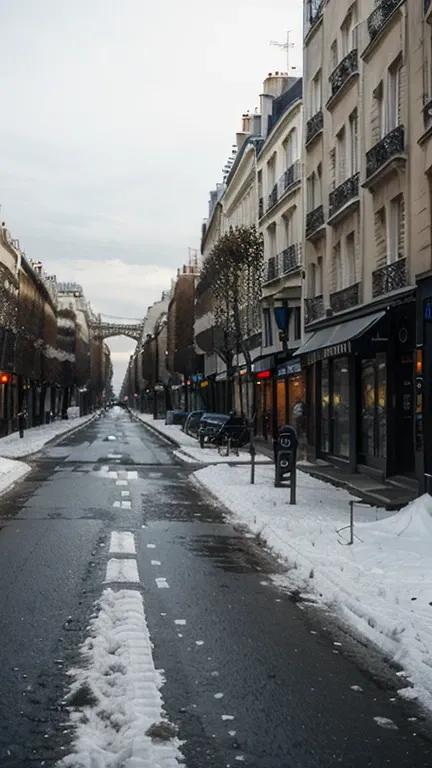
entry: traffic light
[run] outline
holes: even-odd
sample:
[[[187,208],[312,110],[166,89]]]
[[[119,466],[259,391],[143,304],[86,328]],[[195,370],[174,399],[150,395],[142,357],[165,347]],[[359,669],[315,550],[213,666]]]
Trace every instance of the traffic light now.
[[[4,372],[0,372],[0,384],[6,384],[10,383],[11,379],[11,375],[8,373]]]

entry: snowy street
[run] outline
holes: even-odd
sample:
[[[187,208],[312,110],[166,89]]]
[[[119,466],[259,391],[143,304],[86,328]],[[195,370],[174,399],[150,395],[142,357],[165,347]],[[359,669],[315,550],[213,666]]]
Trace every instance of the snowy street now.
[[[218,768],[329,768],[333,766],[430,766],[432,761],[431,718],[418,704],[428,702],[429,681],[425,672],[423,689],[416,676],[429,659],[427,583],[421,593],[429,534],[427,505],[423,501],[417,527],[411,526],[411,579],[403,595],[395,586],[410,545],[404,535],[413,511],[391,516],[370,510],[357,511],[356,532],[365,549],[338,544],[336,531],[346,520],[349,495],[300,473],[296,510],[279,506],[284,490],[271,487],[272,466],[262,457],[254,489],[247,484],[248,467],[231,466],[209,450],[201,460],[195,443],[174,444],[178,430],[161,427],[171,443],[119,408],[48,445],[35,440],[19,482],[1,497],[0,556],[2,639],[0,646],[0,768],[56,767],[61,768]],[[341,615],[342,591],[336,573],[344,573],[352,616]],[[405,643],[385,634],[392,622],[412,638]],[[419,605],[408,619],[406,615],[412,596]],[[413,543],[421,534],[426,543],[423,553]],[[361,616],[367,594],[370,598],[369,614]],[[388,572],[387,542],[395,568]],[[382,561],[377,564],[374,552],[377,539]],[[398,693],[409,684],[416,695]],[[399,660],[391,642],[402,648]],[[400,620],[396,598],[402,602]]]

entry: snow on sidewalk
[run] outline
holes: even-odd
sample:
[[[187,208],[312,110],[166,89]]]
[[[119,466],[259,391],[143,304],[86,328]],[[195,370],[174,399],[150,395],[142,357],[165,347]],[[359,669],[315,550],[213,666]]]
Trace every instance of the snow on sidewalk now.
[[[201,449],[197,440],[184,432],[179,425],[167,425],[161,420],[154,420],[152,416],[148,414],[135,413],[136,417],[145,424],[147,424],[162,435],[176,442],[180,450],[175,454],[184,461],[207,464],[232,463],[250,463],[250,456],[248,448],[240,450],[238,457],[234,452],[227,456],[220,455],[216,449],[208,447]],[[262,454],[257,453],[256,460],[262,463],[272,463],[268,457]]]
[[[23,439],[19,437],[19,433],[15,432],[5,437],[0,439],[0,457],[17,458],[30,455],[40,450],[49,441],[71,430],[84,425],[93,418],[93,414],[72,419],[55,421],[49,424],[25,430]]]
[[[12,434],[0,439],[0,493],[6,491],[13,484],[23,478],[30,470],[30,466],[25,462],[12,460],[15,458],[27,456],[38,451],[48,442],[54,438],[87,423],[93,416],[87,416],[64,421],[60,421],[26,430],[24,438],[20,438],[18,432]]]
[[[376,644],[402,667],[400,696],[417,699],[432,709],[432,497],[424,495],[396,514],[370,507],[355,507],[355,542],[353,546],[345,546],[350,531],[336,532],[349,524],[349,501],[354,498],[345,490],[336,488],[299,471],[297,475],[297,506],[289,506],[289,488],[273,488],[274,473],[271,468],[257,466],[256,485],[249,485],[249,472],[245,467],[208,466],[197,471],[194,476],[228,508],[236,521],[246,525],[263,539],[288,566],[288,574],[274,579],[282,586],[299,589],[333,610]]]

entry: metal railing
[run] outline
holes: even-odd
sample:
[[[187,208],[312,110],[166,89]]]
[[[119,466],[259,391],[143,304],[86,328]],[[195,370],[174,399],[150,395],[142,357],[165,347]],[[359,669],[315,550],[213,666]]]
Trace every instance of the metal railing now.
[[[297,243],[291,245],[275,256],[270,257],[266,265],[264,283],[274,280],[297,270],[302,266],[302,243]]]
[[[324,111],[320,110],[315,114],[307,121],[306,126],[306,144],[309,144],[323,129],[323,112]]]
[[[401,4],[401,0],[383,0],[374,10],[367,19],[367,26],[371,40],[373,40],[379,33],[393,14],[397,7]]]
[[[356,173],[337,186],[329,195],[329,218],[334,215],[347,203],[359,196],[359,173]]]
[[[398,289],[403,288],[407,285],[407,267],[406,258],[398,258],[398,259],[372,272],[372,292],[373,298],[386,294]]]
[[[331,88],[331,97],[334,97],[338,93],[349,78],[354,74],[358,73],[358,53],[357,49],[353,49],[343,58],[329,77],[329,81]]]
[[[323,204],[306,214],[306,237],[309,237],[316,231],[324,225],[324,211]]]
[[[305,299],[305,323],[306,325],[319,319],[324,315],[324,306],[323,295],[312,298]]]
[[[333,312],[340,312],[356,306],[360,303],[360,295],[361,283],[357,282],[343,289],[330,294],[329,300],[330,306]]]
[[[405,147],[404,134],[404,127],[401,125],[393,129],[376,144],[366,153],[366,176],[370,177],[383,166],[393,157],[403,152]]]

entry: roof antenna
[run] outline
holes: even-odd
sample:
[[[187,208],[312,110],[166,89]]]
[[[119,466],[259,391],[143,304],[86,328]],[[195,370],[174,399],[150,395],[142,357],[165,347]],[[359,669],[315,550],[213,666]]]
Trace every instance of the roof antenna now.
[[[286,42],[270,41],[270,45],[280,48],[286,51],[286,63],[288,76],[290,73],[290,49],[295,47],[295,43],[290,42],[290,38],[291,30],[287,30]],[[292,69],[296,69],[293,66]]]

